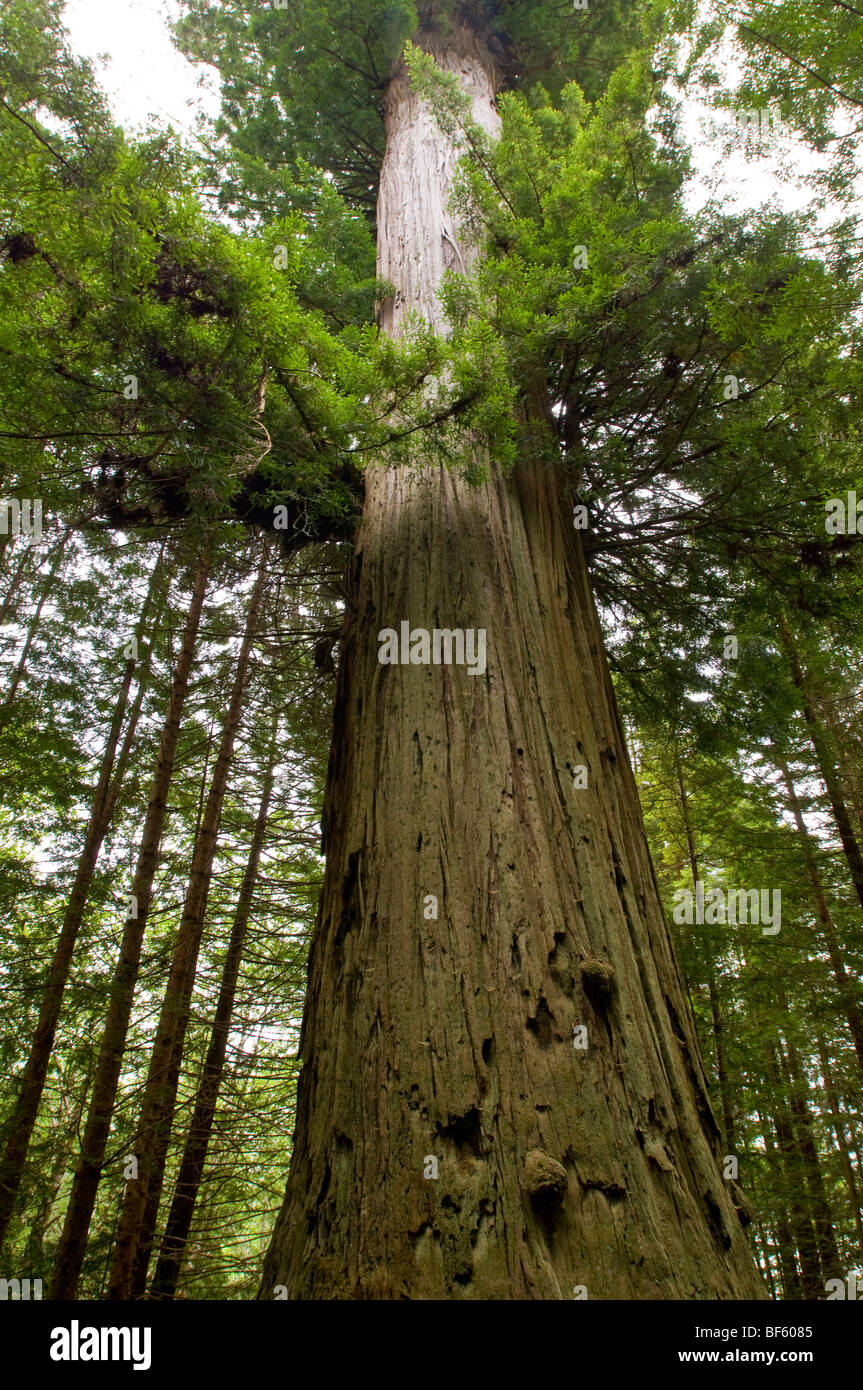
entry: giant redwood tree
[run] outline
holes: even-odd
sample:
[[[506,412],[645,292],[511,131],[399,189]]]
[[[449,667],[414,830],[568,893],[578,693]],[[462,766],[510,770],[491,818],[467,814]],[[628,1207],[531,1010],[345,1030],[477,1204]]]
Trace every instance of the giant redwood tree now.
[[[487,483],[473,487],[441,466],[376,468],[368,476],[344,641],[325,827],[327,871],[311,965],[294,1155],[285,1200],[266,1265],[264,1293],[283,1283],[293,1298],[568,1298],[579,1285],[598,1298],[751,1297],[759,1285],[718,1159],[718,1139],[678,971],[657,893],[578,534],[560,472],[527,456],[504,478],[492,458]],[[440,275],[465,264],[471,249],[448,208],[455,152],[397,63],[386,90],[386,136],[378,209],[379,270],[395,289],[382,320],[396,334],[412,309],[441,327]],[[498,71],[482,28],[461,19],[442,31],[431,13],[416,39],[445,72],[457,73],[478,125],[493,132]],[[380,665],[378,631],[412,627],[485,629],[489,664],[481,674],[454,665]],[[535,405],[538,431],[546,425],[542,400]]]
[[[189,54],[219,67],[225,101],[210,180],[230,223],[214,219],[155,174],[160,161],[177,178],[192,162],[106,136],[99,160],[63,144],[65,175],[46,160],[46,183],[62,177],[67,218],[57,247],[13,239],[0,283],[16,324],[40,319],[33,379],[97,380],[120,359],[143,385],[140,400],[101,390],[87,414],[57,386],[53,405],[13,379],[6,410],[19,483],[33,477],[45,441],[79,435],[50,481],[55,509],[124,530],[234,521],[274,531],[287,551],[341,544],[348,558],[323,835],[326,866],[309,965],[291,1172],[264,1266],[261,1299],[738,1299],[764,1295],[745,1232],[753,1210],[728,1171],[686,991],[659,896],[598,612],[614,612],[628,652],[659,650],[666,687],[720,663],[744,547],[768,548],[779,597],[805,564],[832,562],[812,541],[830,441],[847,436],[856,285],[808,252],[802,218],[686,213],[687,160],[663,86],[674,60],[663,0],[575,7],[561,0],[293,0],[289,6],[185,0],[177,38]],[[165,1150],[144,1221],[124,1222],[113,1295],[141,1293],[155,1236]],[[89,206],[122,207],[121,258],[93,244],[82,278],[66,274]],[[169,1098],[156,1052],[150,1065],[163,1127],[171,1124],[186,1026],[170,1056]],[[79,1219],[66,1286],[74,1289],[104,1152]],[[141,302],[134,315],[93,315],[125,296]],[[52,275],[52,319],[41,325],[42,280]],[[332,643],[325,633],[315,655],[326,671]],[[851,446],[832,455],[850,471]]]
[[[734,1298],[758,1296],[760,1288],[732,1189],[721,1175],[721,1149],[686,1001],[652,870],[565,468],[554,466],[555,398],[537,373],[519,402],[524,446],[509,468],[467,433],[456,467],[430,457],[421,443],[367,469],[344,627],[324,832],[327,867],[310,967],[294,1151],[285,1200],[266,1263],[262,1295],[294,1298],[571,1298]],[[384,334],[409,337],[414,314],[446,333],[442,295],[446,271],[466,273],[479,250],[477,233],[452,200],[459,148],[488,149],[499,132],[498,92],[518,78],[517,39],[527,24],[532,59],[553,60],[539,39],[548,5],[352,6],[382,65],[346,95],[326,72],[356,39],[344,7],[300,6],[296,42],[279,47],[281,96],[301,142],[322,130],[319,164],[340,157],[343,188],[377,187],[378,273],[387,286],[378,319]],[[431,660],[419,633],[436,629],[484,631],[488,661],[474,667]],[[586,63],[607,67],[625,26],[607,13],[583,48]],[[369,114],[348,155],[329,147],[351,101]],[[401,661],[382,663],[384,632],[404,633]],[[415,47],[413,80],[401,52],[409,18]],[[206,54],[206,14],[185,31]],[[316,85],[328,82],[332,101],[315,118]],[[546,40],[572,22],[560,6]],[[382,107],[382,140],[374,138],[375,106]],[[400,31],[384,35],[385,9]]]

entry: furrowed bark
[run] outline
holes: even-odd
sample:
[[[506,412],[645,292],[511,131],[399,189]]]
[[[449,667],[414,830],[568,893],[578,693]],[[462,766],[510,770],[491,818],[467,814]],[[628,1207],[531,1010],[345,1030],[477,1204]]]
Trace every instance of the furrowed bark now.
[[[236,737],[240,723],[253,644],[255,640],[267,576],[268,547],[262,543],[260,565],[248,605],[246,623],[204,814],[196,839],[190,869],[189,884],[152,1052],[134,1150],[138,1161],[138,1177],[127,1182],[112,1262],[108,1294],[110,1299],[140,1298],[145,1290],[180,1075],[183,1050],[223,805]]]
[[[138,664],[136,657],[126,662],[102,757],[90,815],[73,885],[48,973],[37,1022],[27,1062],[22,1075],[18,1098],[9,1123],[9,1133],[0,1170],[0,1248],[5,1239],[22,1179],[28,1151],[50,1065],[51,1055],[77,939],[83,921],[96,864],[111,820],[117,793],[111,796],[112,777],[132,683]],[[138,623],[139,635],[148,620],[155,593],[160,567],[158,562],[152,574]],[[51,571],[52,579],[59,559]]]
[[[719,1145],[692,1022],[658,894],[581,548],[560,475],[525,459],[512,475],[473,488],[441,466],[369,469],[344,632],[324,825],[327,867],[310,963],[294,1149],[285,1199],[265,1264],[261,1299],[283,1285],[289,1299],[567,1299],[582,1285],[592,1298],[757,1298],[764,1293],[719,1166]],[[381,315],[385,331],[397,333],[412,307],[440,326],[439,272],[471,259],[446,206],[454,153],[398,69],[390,85],[379,213],[379,271],[398,291]],[[413,627],[487,631],[488,667],[472,677],[464,665],[381,665],[379,632],[405,621]],[[423,33],[418,41],[462,81],[481,125],[495,129],[493,64],[475,35],[455,25],[447,39]],[[588,788],[576,789],[574,770],[587,768]]]
[[[131,892],[132,909],[125,922],[119,955],[111,986],[108,1008],[78,1166],[76,1170],[54,1266],[49,1299],[75,1298],[104,1161],[123,1057],[163,831],[179,733],[206,592],[210,566],[210,549],[204,548],[199,557],[165,714]]]

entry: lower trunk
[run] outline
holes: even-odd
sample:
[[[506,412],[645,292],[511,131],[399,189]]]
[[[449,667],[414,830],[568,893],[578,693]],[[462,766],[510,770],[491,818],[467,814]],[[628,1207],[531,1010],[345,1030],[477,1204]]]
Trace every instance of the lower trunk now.
[[[262,1296],[285,1284],[290,1298],[570,1298],[579,1285],[593,1298],[758,1298],[763,1290],[719,1166],[719,1137],[651,864],[582,555],[556,473],[526,466],[509,479],[472,490],[445,472],[371,472],[344,643],[325,818],[326,875],[310,966],[294,1154],[286,1196],[267,1259]],[[412,626],[487,630],[488,670],[472,675],[464,665],[381,665],[379,629]]]

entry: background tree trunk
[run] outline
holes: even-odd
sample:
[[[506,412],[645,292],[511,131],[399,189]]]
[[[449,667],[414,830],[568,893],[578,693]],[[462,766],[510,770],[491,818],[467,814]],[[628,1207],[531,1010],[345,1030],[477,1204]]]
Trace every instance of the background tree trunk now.
[[[823,1038],[819,1033],[816,1039],[824,1086],[830,1113],[831,1124],[835,1134],[837,1146],[841,1155],[848,1191],[848,1198],[852,1213],[861,1257],[863,1257],[863,1216],[857,1184],[850,1155],[845,1120],[840,1110],[828,1051]]]
[[[23,1074],[17,1102],[9,1123],[9,1132],[0,1169],[0,1248],[5,1239],[22,1179],[27,1155],[50,1065],[51,1055],[73,957],[99,855],[109,829],[118,789],[112,779],[130,691],[138,660],[137,656],[127,659],[104,749],[88,822],[72,888],[48,973],[35,1032]],[[137,628],[137,637],[141,637],[150,612],[161,571],[161,556],[152,573]],[[51,571],[52,580],[57,565]]]
[[[0,720],[8,720],[10,708],[15,700],[20,685],[26,671],[28,658],[39,627],[44,606],[54,587],[57,575],[64,558],[67,544],[72,531],[72,527],[67,527],[50,551],[51,564],[40,590],[38,600],[27,627],[23,646],[14,670],[11,676],[9,686],[0,706]]]
[[[823,1280],[843,1275],[821,1168],[821,1161],[813,1133],[813,1117],[806,1098],[806,1084],[796,1049],[789,1038],[786,1042],[784,1067],[789,1085],[789,1101],[797,1138],[797,1144],[803,1160]]]
[[[256,579],[249,601],[246,621],[204,814],[196,837],[189,874],[189,883],[151,1056],[135,1146],[139,1175],[126,1184],[118,1235],[112,1261],[109,1298],[127,1299],[144,1293],[168,1151],[190,1005],[205,918],[222,810],[237,732],[239,728],[253,644],[256,636],[267,575],[268,547],[263,545]]]
[[[734,1151],[734,1118],[726,1062],[725,1031],[714,965],[711,960],[707,965],[707,978],[712,1027],[716,1059],[716,1076],[722,1112],[723,1143],[726,1151]],[[691,817],[688,796],[679,751],[675,745],[674,752],[675,772],[680,800],[680,805],[687,845],[687,852],[693,889],[696,893],[700,875],[695,832]]]
[[[75,1297],[103,1166],[122,1063],[164,825],[178,739],[211,565],[208,546],[199,555],[179,652],[174,670],[132,886],[132,908],[125,922],[119,956],[112,981],[108,1009],[83,1140],[56,1256],[49,1298],[70,1299]]]
[[[591,1297],[628,1299],[760,1297],[764,1292],[718,1164],[718,1140],[690,1015],[660,903],[586,570],[559,473],[525,462],[511,477],[473,488],[442,467],[370,469],[344,634],[324,825],[327,866],[310,966],[294,1154],[284,1203],[266,1262],[261,1298],[283,1284],[291,1298],[568,1299],[582,1285]],[[399,291],[381,315],[386,329],[396,333],[410,307],[439,323],[439,269],[468,260],[446,207],[454,153],[398,71],[390,84],[379,212],[380,271]],[[488,671],[472,677],[463,666],[380,665],[378,631],[411,626],[487,629]],[[493,66],[472,33],[454,27],[448,40],[420,36],[444,68],[458,73],[482,125],[495,128]],[[588,1050],[576,1050],[573,1029],[586,1025]],[[573,787],[576,766],[588,768],[588,789]]]
[[[816,756],[817,769],[827,791],[832,813],[859,902],[863,907],[863,854],[854,832],[833,754],[824,727],[816,716],[806,677],[799,658],[798,651],[785,617],[780,614],[780,637],[788,659],[793,681],[799,693],[799,706],[807,726],[810,740]]]
[[[804,819],[795,785],[786,761],[777,753],[773,756],[782,774],[800,842],[807,873],[813,892],[814,901],[835,982],[861,1071],[863,1071],[863,1022],[855,994],[855,983],[849,975],[824,892],[815,856],[813,843]]]
[[[778,1151],[781,1157],[787,1187],[789,1217],[799,1260],[801,1296],[805,1300],[817,1300],[824,1292],[823,1277],[817,1240],[805,1178],[805,1166],[786,1099],[787,1087],[777,1055],[775,1046],[771,1044],[767,1053],[767,1070],[775,1088],[771,1107]]]
[[[151,1293],[159,1297],[172,1297],[175,1293],[205,1165],[225,1062],[238,979],[267,829],[274,776],[277,723],[275,719],[261,800],[232,925],[231,934],[223,966],[220,988],[211,1034],[158,1261],[151,1285]]]

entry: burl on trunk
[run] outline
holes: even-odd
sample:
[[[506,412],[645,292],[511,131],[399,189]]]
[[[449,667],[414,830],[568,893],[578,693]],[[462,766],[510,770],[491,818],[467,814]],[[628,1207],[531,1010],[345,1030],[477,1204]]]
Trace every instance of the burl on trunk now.
[[[369,469],[343,641],[324,827],[327,868],[310,964],[293,1160],[259,1296],[298,1299],[698,1299],[764,1296],[729,1185],[722,1180],[720,1147],[690,1015],[657,890],[583,556],[558,472],[524,459],[512,475],[475,488],[440,467]],[[379,271],[398,291],[382,312],[385,331],[397,334],[411,308],[441,326],[437,289],[442,271],[471,258],[447,205],[455,154],[398,66],[390,83],[379,211]],[[380,631],[414,629],[486,630],[487,664],[380,664]],[[482,125],[496,129],[494,65],[473,31],[418,37],[445,70],[458,72]]]

